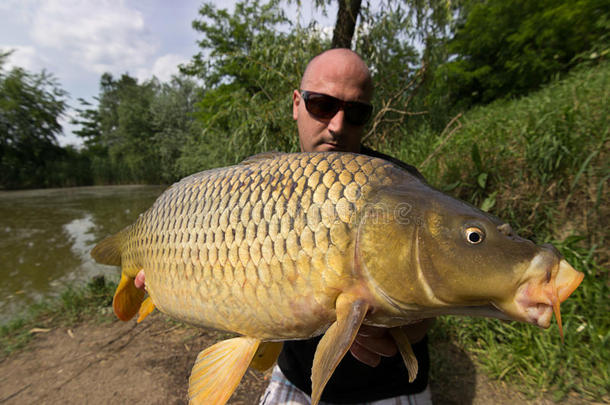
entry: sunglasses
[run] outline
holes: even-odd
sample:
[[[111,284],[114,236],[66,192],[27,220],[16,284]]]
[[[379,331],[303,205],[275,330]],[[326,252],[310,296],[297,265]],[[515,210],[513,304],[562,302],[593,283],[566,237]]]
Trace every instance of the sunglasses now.
[[[370,104],[362,102],[350,101],[345,101],[325,94],[308,91],[302,91],[301,95],[305,102],[305,106],[308,112],[318,118],[325,119],[331,119],[341,109],[343,109],[347,123],[358,126],[363,125],[368,121],[371,116],[373,108]]]

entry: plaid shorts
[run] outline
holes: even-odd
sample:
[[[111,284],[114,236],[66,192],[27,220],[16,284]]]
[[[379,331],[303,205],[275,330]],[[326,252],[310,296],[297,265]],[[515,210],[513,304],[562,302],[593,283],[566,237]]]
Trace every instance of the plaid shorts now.
[[[273,369],[270,383],[266,390],[261,397],[259,405],[310,405],[310,397],[287,380],[277,365]],[[358,405],[432,405],[431,396],[428,386],[423,392],[415,394],[389,398],[377,401],[357,404]],[[319,405],[332,405],[331,403],[320,401]]]

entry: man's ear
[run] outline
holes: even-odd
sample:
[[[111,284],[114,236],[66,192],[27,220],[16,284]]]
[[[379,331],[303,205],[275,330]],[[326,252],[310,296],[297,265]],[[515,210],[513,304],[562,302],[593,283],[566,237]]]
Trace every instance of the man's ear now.
[[[298,115],[298,108],[301,100],[301,96],[298,90],[294,90],[293,93],[293,119],[297,121]]]

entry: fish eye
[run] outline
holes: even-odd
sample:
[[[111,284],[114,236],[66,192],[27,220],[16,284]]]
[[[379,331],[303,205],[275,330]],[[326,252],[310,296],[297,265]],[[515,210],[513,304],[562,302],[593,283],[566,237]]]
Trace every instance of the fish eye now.
[[[465,231],[466,238],[468,242],[469,243],[475,245],[480,243],[484,240],[485,234],[480,228],[472,226],[473,227],[468,227]]]

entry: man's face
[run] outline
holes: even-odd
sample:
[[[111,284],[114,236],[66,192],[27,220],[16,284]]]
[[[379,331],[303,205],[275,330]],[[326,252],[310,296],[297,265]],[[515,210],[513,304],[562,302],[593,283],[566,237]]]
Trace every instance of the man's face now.
[[[304,79],[300,89],[293,92],[293,117],[297,122],[301,151],[305,152],[324,151],[336,151],[359,152],[364,125],[355,125],[346,120],[344,110],[340,109],[333,117],[325,119],[316,116],[308,112],[300,90],[326,94],[345,101],[370,102],[371,95],[367,80],[368,76],[355,64],[329,57],[311,66]]]

